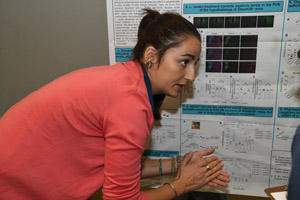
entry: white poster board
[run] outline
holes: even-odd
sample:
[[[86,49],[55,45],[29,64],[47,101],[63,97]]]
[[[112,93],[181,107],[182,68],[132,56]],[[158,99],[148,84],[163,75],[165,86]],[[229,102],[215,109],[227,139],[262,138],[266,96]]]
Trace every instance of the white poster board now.
[[[223,158],[224,168],[230,175],[231,179],[227,192],[233,194],[265,196],[264,189],[270,187],[287,184],[289,176],[291,163],[291,142],[296,129],[300,122],[299,96],[294,93],[300,85],[300,61],[297,57],[297,53],[300,48],[300,0],[253,0],[249,1],[225,0],[107,0],[110,64],[131,59],[133,48],[136,42],[138,25],[141,19],[143,7],[155,9],[162,13],[168,11],[177,12],[195,25],[201,34],[202,42],[201,62],[194,83],[189,85],[177,99],[167,98],[162,107],[162,121],[155,123],[145,152],[147,156],[162,157],[168,157],[193,151],[215,147],[215,154]]]

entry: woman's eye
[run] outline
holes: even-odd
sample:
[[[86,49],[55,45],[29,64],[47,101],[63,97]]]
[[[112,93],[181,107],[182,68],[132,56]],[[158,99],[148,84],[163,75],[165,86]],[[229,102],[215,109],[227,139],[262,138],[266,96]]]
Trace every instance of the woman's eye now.
[[[181,64],[184,66],[186,66],[188,64],[188,60],[184,60],[180,62],[182,63]]]

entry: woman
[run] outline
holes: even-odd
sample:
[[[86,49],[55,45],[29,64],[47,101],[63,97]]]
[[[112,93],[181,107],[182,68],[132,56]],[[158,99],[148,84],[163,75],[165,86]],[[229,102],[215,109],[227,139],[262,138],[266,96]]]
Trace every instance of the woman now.
[[[221,159],[215,156],[202,158],[211,154],[213,150],[190,152],[182,160],[175,179],[157,189],[140,192],[140,177],[156,175],[165,172],[166,162],[162,162],[156,173],[151,166],[153,161],[145,162],[141,171],[141,159],[144,149],[144,145],[150,131],[153,121],[153,112],[157,116],[164,95],[175,97],[178,96],[188,81],[193,81],[195,77],[195,66],[199,59],[201,49],[200,36],[192,24],[177,14],[168,13],[161,15],[157,12],[152,10],[146,10],[146,14],[140,23],[138,35],[138,41],[134,50],[134,60],[123,63],[118,63],[113,66],[92,67],[75,71],[57,79],[29,95],[6,112],[0,121],[0,199],[86,199],[103,185],[103,199],[170,199],[208,184],[213,186],[220,185],[225,186],[229,180],[227,174],[223,171]]]

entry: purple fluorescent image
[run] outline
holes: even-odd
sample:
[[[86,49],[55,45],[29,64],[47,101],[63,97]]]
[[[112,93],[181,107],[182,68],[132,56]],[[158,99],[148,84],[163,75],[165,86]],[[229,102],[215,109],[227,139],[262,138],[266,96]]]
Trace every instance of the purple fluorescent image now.
[[[222,58],[222,49],[207,49],[206,52],[206,60],[221,60]]]
[[[241,47],[257,47],[258,37],[258,35],[242,35],[241,38]]]
[[[255,73],[256,69],[256,63],[254,62],[240,62],[239,73]]]
[[[241,49],[240,52],[240,60],[256,60],[256,55],[257,49]]]
[[[207,47],[222,47],[222,42],[223,44],[222,40],[223,36],[207,36]]]
[[[221,62],[206,62],[206,72],[221,72]]]

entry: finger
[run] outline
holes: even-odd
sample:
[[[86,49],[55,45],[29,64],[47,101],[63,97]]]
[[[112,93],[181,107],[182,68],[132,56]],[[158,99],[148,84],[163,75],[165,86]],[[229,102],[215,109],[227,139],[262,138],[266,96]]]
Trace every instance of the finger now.
[[[229,178],[224,176],[221,174],[217,177],[217,179],[222,181],[225,182],[230,182],[230,179]]]
[[[181,164],[183,166],[187,165],[188,162],[192,159],[193,153],[191,150],[189,153],[188,153],[184,156],[182,161]]]
[[[208,176],[208,172],[207,174],[206,183],[212,182],[215,178],[216,179],[220,174],[220,170],[217,171],[209,175]]]
[[[224,164],[220,162],[221,163],[219,163],[216,165],[212,167],[211,168],[211,169],[207,171],[207,176],[212,176],[210,175],[217,173],[217,171],[220,175],[221,174],[221,170],[224,165]]]
[[[220,163],[222,163],[222,159],[217,157],[211,157],[204,159],[204,161],[202,163],[202,167],[203,167],[207,170],[205,171],[209,171],[214,168]]]
[[[217,162],[217,163],[221,162],[221,159],[219,157],[215,156],[210,156],[212,157],[204,158],[199,159],[199,164],[201,161],[200,167],[206,167],[208,164],[211,168],[212,167],[217,164],[212,162],[218,161]]]
[[[222,169],[221,174],[221,175],[227,177],[228,179],[230,175],[224,171]]]
[[[224,172],[223,170],[219,173],[221,174],[216,178],[212,180],[212,181],[208,183],[208,185],[213,187],[220,186],[226,187],[228,182],[230,182],[230,179],[222,175],[222,171]]]
[[[210,183],[225,187],[227,186],[227,183],[218,179],[218,178],[214,179],[213,179]]]
[[[212,187],[217,187],[219,185],[217,184],[212,181],[213,182],[208,182],[210,183],[206,184]]]
[[[225,187],[227,186],[227,182],[230,182],[229,175],[221,168],[225,165],[222,163],[217,164],[219,165],[214,166],[212,170],[207,171],[208,180],[212,180],[207,184],[214,187],[217,185],[219,185]],[[213,163],[211,163],[209,164],[213,166]],[[215,177],[217,178],[212,179],[210,178]],[[216,174],[220,174],[218,175],[216,177]],[[215,162],[214,163],[215,165]]]
[[[221,172],[220,176],[219,176],[216,178],[225,182],[230,182],[230,178],[228,176],[224,176],[222,173],[225,171],[221,170]]]

